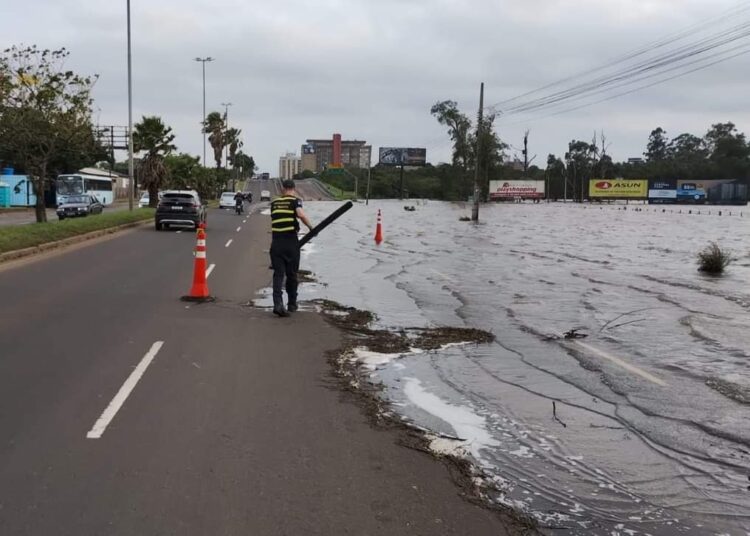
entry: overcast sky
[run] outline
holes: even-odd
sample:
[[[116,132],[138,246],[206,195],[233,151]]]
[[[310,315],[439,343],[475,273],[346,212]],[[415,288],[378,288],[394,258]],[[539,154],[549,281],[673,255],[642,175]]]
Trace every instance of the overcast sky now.
[[[211,55],[216,61],[207,65],[207,111],[221,110],[220,102],[231,102],[230,123],[242,129],[246,152],[254,156],[262,171],[278,172],[278,156],[287,151],[298,151],[306,138],[326,138],[335,132],[379,146],[426,147],[429,162],[450,161],[451,144],[445,129],[428,113],[433,103],[450,98],[474,118],[480,81],[485,81],[487,104],[493,104],[598,65],[635,48],[705,20],[738,5],[737,0],[377,0],[287,0],[267,2],[240,0],[132,0],[134,97],[134,116],[159,115],[174,129],[179,150],[202,155],[202,137],[199,126],[202,115],[201,66],[192,58]],[[519,148],[525,129],[530,129],[530,152],[542,166],[548,153],[563,154],[571,138],[590,140],[594,130],[604,130],[611,145],[609,152],[618,160],[642,154],[650,130],[661,125],[671,137],[687,131],[701,136],[713,122],[732,120],[741,130],[750,129],[750,54],[665,84],[575,112],[533,121],[534,115],[501,118],[497,124],[501,138]],[[34,44],[50,48],[66,47],[72,52],[68,65],[82,74],[100,74],[95,90],[95,115],[102,124],[127,125],[126,30],[126,0],[29,0],[3,5],[3,44]]]

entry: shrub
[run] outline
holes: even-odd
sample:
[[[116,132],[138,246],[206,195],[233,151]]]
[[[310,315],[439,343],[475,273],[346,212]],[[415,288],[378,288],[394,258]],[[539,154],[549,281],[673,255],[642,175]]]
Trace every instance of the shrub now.
[[[713,274],[717,275],[723,273],[724,269],[732,262],[731,251],[725,249],[721,249],[719,245],[714,242],[712,242],[698,253],[698,259],[699,271],[709,274]]]

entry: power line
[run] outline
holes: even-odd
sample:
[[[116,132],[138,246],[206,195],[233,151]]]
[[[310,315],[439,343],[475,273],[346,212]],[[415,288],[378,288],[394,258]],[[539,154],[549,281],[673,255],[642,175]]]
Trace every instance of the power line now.
[[[553,107],[563,102],[579,100],[609,91],[632,85],[638,82],[680,69],[692,65],[719,57],[730,52],[734,52],[747,46],[746,43],[704,56],[699,56],[750,36],[750,23],[740,32],[733,32],[729,37],[702,44],[690,50],[682,50],[664,57],[656,58],[648,64],[642,64],[614,74],[605,79],[595,80],[585,84],[580,84],[563,92],[559,92],[503,111],[503,115],[508,116]]]
[[[581,78],[613,67],[617,65],[670,45],[687,37],[695,34],[721,23],[746,11],[750,10],[750,6],[744,2],[712,19],[695,24],[667,37],[648,43],[621,56],[610,60],[606,63],[589,70],[583,71],[506,100],[499,102],[489,108],[500,108],[526,97],[563,84],[572,80]]]

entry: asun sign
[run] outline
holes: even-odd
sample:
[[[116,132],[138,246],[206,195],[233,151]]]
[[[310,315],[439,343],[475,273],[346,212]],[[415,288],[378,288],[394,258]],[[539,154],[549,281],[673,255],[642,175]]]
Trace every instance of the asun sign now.
[[[648,193],[648,180],[633,180],[613,179],[609,180],[601,179],[591,179],[589,183],[589,198],[598,198],[627,199],[646,198]]]

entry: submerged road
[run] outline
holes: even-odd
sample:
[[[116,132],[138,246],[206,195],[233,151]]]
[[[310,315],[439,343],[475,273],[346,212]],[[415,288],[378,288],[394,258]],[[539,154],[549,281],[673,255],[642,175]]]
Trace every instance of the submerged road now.
[[[253,203],[253,214],[238,216],[229,211],[211,210],[208,219],[209,287],[217,302],[192,306],[177,299],[188,291],[192,276],[194,232],[155,231],[149,226],[66,251],[12,265],[0,265],[0,468],[0,535],[77,534],[279,535],[284,534],[515,534],[500,516],[464,500],[444,467],[425,454],[398,446],[395,433],[371,428],[361,410],[333,388],[324,352],[338,347],[341,335],[314,313],[298,313],[288,319],[277,319],[267,311],[245,306],[256,290],[268,286],[268,217],[257,213],[262,204]]]

